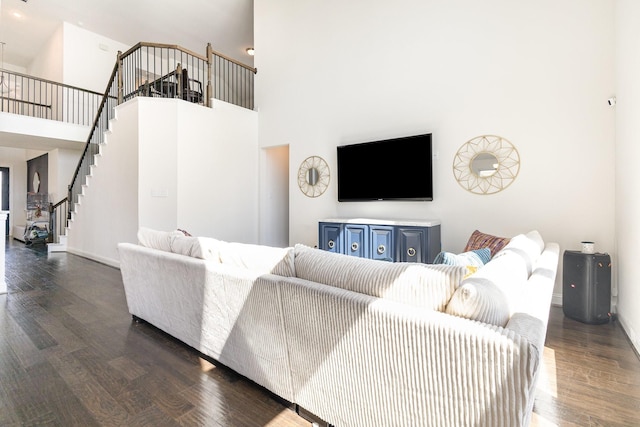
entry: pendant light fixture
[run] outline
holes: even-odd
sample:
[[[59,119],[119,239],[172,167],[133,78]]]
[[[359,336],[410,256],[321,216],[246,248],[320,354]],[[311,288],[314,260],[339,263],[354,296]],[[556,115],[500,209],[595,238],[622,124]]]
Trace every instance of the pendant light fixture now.
[[[11,92],[10,91],[10,90],[8,82],[8,78],[5,74],[4,69],[4,54],[5,42],[0,42],[1,53],[0,64],[0,95]]]

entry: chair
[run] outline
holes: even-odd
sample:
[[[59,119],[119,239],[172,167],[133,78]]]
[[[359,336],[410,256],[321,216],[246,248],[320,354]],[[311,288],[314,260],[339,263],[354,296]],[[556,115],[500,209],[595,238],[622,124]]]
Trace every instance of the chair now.
[[[187,69],[185,67],[182,71],[181,87],[182,89],[182,99],[189,102],[198,103],[203,103],[203,96],[202,85],[200,81],[189,78]]]

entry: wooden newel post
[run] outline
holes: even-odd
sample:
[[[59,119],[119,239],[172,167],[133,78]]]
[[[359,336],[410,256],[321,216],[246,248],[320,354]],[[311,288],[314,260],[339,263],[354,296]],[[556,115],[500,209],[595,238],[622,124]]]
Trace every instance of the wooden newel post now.
[[[213,52],[212,48],[211,43],[207,43],[207,74],[206,97],[206,106],[211,107],[212,100],[213,95],[212,76],[212,70]]]
[[[183,84],[189,83],[187,82],[183,83],[183,78],[182,67],[180,63],[178,63],[175,72],[176,81],[177,81],[176,93],[177,94],[173,95],[179,99],[185,99],[187,98],[183,98]]]
[[[117,69],[118,67],[117,77],[118,93],[117,91],[118,102],[117,100],[118,105],[122,104],[123,100],[123,69],[122,52],[118,50],[117,59]]]

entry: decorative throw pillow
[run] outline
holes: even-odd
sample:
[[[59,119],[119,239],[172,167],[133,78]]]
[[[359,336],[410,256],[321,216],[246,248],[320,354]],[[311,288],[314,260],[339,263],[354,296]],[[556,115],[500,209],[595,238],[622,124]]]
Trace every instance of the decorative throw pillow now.
[[[219,256],[220,248],[227,243],[212,238],[188,236],[183,235],[181,236],[174,236],[171,241],[171,252],[183,255],[215,262],[220,262]]]
[[[457,316],[503,327],[507,324],[511,315],[511,308],[507,298],[498,286],[495,285],[491,280],[478,278],[479,279],[469,278],[463,282],[459,288],[455,291],[446,308],[446,313]]]
[[[172,252],[171,244],[174,237],[179,236],[185,236],[182,232],[176,230],[168,232],[155,230],[148,228],[140,227],[137,235],[139,243],[143,246],[168,252]]]
[[[519,234],[511,238],[509,242],[494,258],[500,257],[507,253],[514,253],[518,255],[523,259],[527,266],[527,270],[528,276],[532,271],[544,247],[544,243],[540,235],[537,231],[533,231],[526,234]]]
[[[491,253],[491,258],[504,247],[510,240],[510,238],[500,237],[480,232],[479,230],[475,230],[470,237],[464,249],[464,252],[485,248],[489,248]]]
[[[436,255],[433,264],[457,265],[460,266],[470,266],[481,267],[491,260],[491,252],[489,248],[482,248],[458,254],[443,251]]]

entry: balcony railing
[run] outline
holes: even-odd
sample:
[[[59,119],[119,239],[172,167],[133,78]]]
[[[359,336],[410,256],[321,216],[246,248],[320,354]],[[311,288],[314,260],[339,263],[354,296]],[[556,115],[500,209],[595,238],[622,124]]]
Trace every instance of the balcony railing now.
[[[103,94],[19,73],[6,70],[0,70],[0,112],[4,112],[88,126],[92,124]]]
[[[254,77],[257,70],[215,51],[208,45],[204,56],[175,45],[148,43],[139,43],[118,57],[121,63],[121,102],[137,96],[145,96],[179,98],[209,106],[211,98],[217,99],[250,109],[254,109]]]

